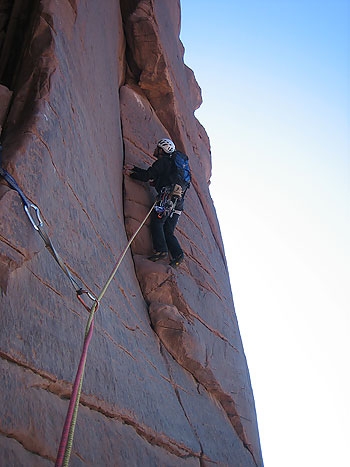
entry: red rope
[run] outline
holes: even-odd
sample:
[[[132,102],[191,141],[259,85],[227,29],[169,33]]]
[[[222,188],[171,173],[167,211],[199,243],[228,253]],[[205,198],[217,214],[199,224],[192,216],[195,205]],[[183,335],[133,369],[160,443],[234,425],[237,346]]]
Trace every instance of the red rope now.
[[[94,319],[92,319],[90,327],[85,337],[83,347],[82,353],[79,364],[74,383],[71,397],[69,406],[66,417],[65,423],[63,429],[59,448],[55,465],[55,467],[62,467],[62,465],[64,458],[71,428],[74,411],[80,387],[82,382],[82,378],[85,366],[87,355],[89,345],[92,337],[94,324]]]

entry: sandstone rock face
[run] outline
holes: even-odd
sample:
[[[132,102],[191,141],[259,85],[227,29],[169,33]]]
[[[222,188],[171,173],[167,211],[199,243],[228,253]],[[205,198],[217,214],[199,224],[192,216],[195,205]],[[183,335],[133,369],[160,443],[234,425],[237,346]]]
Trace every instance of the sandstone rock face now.
[[[208,187],[212,171],[209,139],[193,112],[201,103],[201,93],[193,73],[183,63],[183,47],[179,39],[180,9],[179,0],[107,0],[95,2],[41,0],[32,1],[0,2],[1,57],[0,104],[4,168],[13,176],[27,197],[38,207],[47,233],[73,278],[98,296],[124,247],[148,212],[154,198],[154,188],[123,176],[124,163],[147,167],[153,162],[154,145],[160,137],[170,137],[189,157],[194,180],[186,195],[185,210],[176,229],[187,258],[176,271],[165,260],[155,264],[146,259],[153,252],[148,220],[130,248],[96,313],[94,334],[89,351],[70,465],[119,466],[263,466],[253,395],[234,308],[220,230]],[[0,328],[1,403],[0,416],[0,465],[13,466],[48,466],[54,463],[81,350],[88,313],[76,297],[74,288],[25,214],[20,197],[3,179],[0,184],[0,279],[1,293]]]
[[[2,130],[2,125],[1,127],[2,122],[5,122],[7,117],[7,113],[9,108],[12,96],[13,93],[9,90],[6,86],[0,85],[0,133]]]

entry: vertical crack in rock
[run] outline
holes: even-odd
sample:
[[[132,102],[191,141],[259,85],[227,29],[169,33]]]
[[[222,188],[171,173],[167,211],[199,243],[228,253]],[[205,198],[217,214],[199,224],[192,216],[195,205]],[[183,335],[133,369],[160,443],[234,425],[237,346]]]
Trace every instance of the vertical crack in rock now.
[[[37,13],[37,8],[39,4],[39,0],[15,0],[7,2],[1,2],[0,9],[0,82],[4,85],[11,89],[14,87],[16,77],[19,69],[24,50],[26,48],[28,40],[28,30]]]
[[[0,5],[0,132],[2,145],[4,140],[3,129],[5,127],[14,93],[13,92],[16,85],[16,80],[22,61],[23,56],[27,47],[30,36],[30,29],[36,14],[37,7],[39,3],[38,1],[22,0],[17,0],[13,1],[3,1]],[[3,273],[0,286],[2,290],[6,289],[7,280],[6,273],[6,269],[2,263],[0,268]],[[8,190],[6,185],[0,185],[0,200]]]
[[[168,351],[180,365],[191,373],[201,385],[218,400],[226,413],[231,423],[245,447],[249,448],[249,443],[232,395],[225,393],[211,367],[211,361],[207,356],[208,349],[200,340],[201,332],[196,329],[196,324],[186,321],[174,305],[165,304],[157,301],[152,301],[149,307],[152,324],[158,336]]]
[[[4,38],[1,49],[0,72],[0,82],[4,85],[13,90],[13,107],[9,116],[8,129],[15,131],[17,139],[20,125],[32,118],[36,110],[35,102],[46,95],[49,89],[49,78],[55,67],[52,50],[52,35],[50,25],[48,24],[49,16],[42,14],[42,9],[39,0],[15,0],[13,4],[3,30]]]
[[[193,375],[196,380],[219,402],[242,443],[257,463],[252,444],[249,440],[252,431],[247,415],[250,411],[249,403],[245,399],[244,391],[240,390],[240,370],[235,368],[235,363],[244,358],[243,352],[216,326],[211,325],[208,320],[201,317],[201,310],[194,309],[188,304],[180,291],[185,281],[178,282],[176,273],[171,272],[169,268],[151,263],[143,258],[147,253],[145,246],[150,243],[148,239],[133,245],[135,268],[144,297],[149,307],[150,318],[154,329],[164,346],[179,364]],[[193,75],[190,76],[183,63],[183,48],[178,38],[174,41],[178,33],[164,27],[162,21],[167,19],[158,16],[157,2],[150,0],[142,0],[128,10],[128,15],[124,17],[124,24],[128,50],[127,58],[128,70],[126,80],[129,91],[125,91],[142,107],[145,121],[153,109],[159,120],[159,126],[164,128],[164,135],[168,134],[175,140],[178,148],[185,151],[189,145],[187,140],[189,128],[195,129],[189,117],[201,103],[200,91]],[[220,268],[228,271],[220,232],[213,205],[203,183],[203,175],[210,173],[212,168],[203,171],[203,160],[199,149],[199,156],[190,153],[190,159],[193,163],[193,181],[192,185],[196,192],[198,203],[197,207],[205,217],[221,259]],[[143,154],[151,153],[135,142],[139,139],[131,133],[130,114],[126,112],[124,118],[123,134],[126,150],[126,161],[138,165],[135,147],[139,147]],[[207,272],[206,279],[209,283],[205,288],[219,307],[223,307],[220,289],[214,278],[210,279],[212,264],[204,269],[199,262],[197,267]],[[126,205],[127,231],[132,218],[134,226],[137,215],[132,214],[131,202],[140,203],[140,194],[130,195],[131,185],[135,189],[136,184],[126,180],[125,188],[128,200]],[[236,381],[219,368],[218,349],[226,356],[231,371],[238,376]],[[202,282],[194,276],[193,281],[198,284]],[[183,97],[185,87],[187,91],[187,99]],[[140,188],[140,192],[146,193],[146,189]],[[195,306],[202,306],[199,301]],[[200,232],[201,225],[196,226]],[[133,141],[132,146],[127,141]],[[207,176],[204,183],[208,183]]]
[[[1,37],[0,81],[5,89],[11,89],[11,103],[8,95],[4,105],[4,92],[0,93],[0,114],[2,118],[0,124],[4,129],[1,137],[4,148],[3,157],[3,164],[16,176],[16,167],[17,159],[24,153],[18,148],[26,148],[27,140],[31,138],[31,134],[36,132],[35,121],[39,108],[50,88],[50,77],[56,67],[53,49],[52,29],[50,25],[50,16],[42,11],[40,1],[22,0],[17,0],[2,10]],[[34,252],[28,249],[18,235],[5,228],[4,232],[11,240],[5,241],[1,247],[0,260],[0,270],[1,274],[0,285],[2,292],[6,292],[9,275],[26,260],[31,258]],[[19,207],[20,201],[17,195],[5,184],[0,186],[0,199],[2,199],[4,209],[2,213],[17,211],[15,205]],[[25,225],[26,219],[19,218],[18,223]],[[21,257],[15,252],[24,251]],[[10,229],[10,223],[3,223]],[[46,143],[41,139],[42,144]],[[22,232],[28,230],[24,228]]]
[[[173,75],[173,67],[164,52],[166,44],[161,43],[161,35],[157,21],[157,16],[154,11],[154,0],[140,0],[135,7],[129,9],[128,14],[125,18],[125,29],[128,47],[130,52],[128,56],[129,60],[129,72],[127,79],[132,83],[136,83],[144,92],[164,127],[168,129],[175,140],[183,144],[181,115],[182,111],[178,107],[175,94],[176,90],[181,91],[177,84],[177,80]],[[198,84],[192,79],[192,87],[187,86],[186,91],[190,90],[192,108],[192,112],[199,107],[202,101]],[[183,54],[183,48],[177,50],[178,68],[180,73],[185,75],[185,68],[182,60]],[[171,41],[170,37],[163,37],[164,41]],[[179,80],[187,82],[187,76]],[[165,21],[170,19],[164,17]],[[178,46],[173,44],[174,48]]]
[[[30,122],[36,115],[40,101],[48,94],[50,86],[50,77],[56,67],[53,49],[52,26],[52,21],[47,13],[43,13],[39,0],[17,0],[13,2],[12,7],[7,10],[8,16],[3,17],[3,23],[0,37],[2,37],[0,67],[0,83],[13,91],[13,101],[6,124],[6,132],[4,144],[7,150],[4,155],[5,162],[9,164],[16,151],[10,144],[16,141],[15,147],[19,147],[19,142],[26,129],[30,128]]]
[[[188,113],[193,113],[202,103],[201,92],[193,73],[183,62],[184,48],[179,40],[175,43],[170,37],[166,37],[160,29],[155,11],[155,4],[153,0],[142,0],[128,10],[129,14],[124,17],[127,42],[127,59],[128,67],[127,82],[138,85],[149,101],[159,119],[171,136],[177,143],[178,149],[185,150],[187,145],[186,139],[187,133],[184,118],[184,109],[188,108]],[[207,199],[203,196],[201,188],[197,179],[197,175],[194,171],[192,183],[209,223],[214,238],[220,252],[224,264],[227,269],[220,231],[217,222],[213,217],[212,209],[207,206]],[[169,48],[176,48],[177,63],[171,63],[166,46],[169,42]],[[209,184],[209,175],[207,175],[207,180]],[[181,88],[187,89],[185,93]],[[211,173],[211,169],[206,171]],[[188,100],[188,92],[190,96]],[[203,136],[205,132],[203,128]]]
[[[121,12],[124,24],[125,24],[131,14],[134,12],[141,0],[120,0],[120,4]]]
[[[202,465],[203,461],[207,461],[212,462],[208,457],[204,455],[203,448],[203,446],[196,430],[194,426],[192,425],[190,417],[188,416],[182,401],[180,393],[178,387],[175,380],[174,379],[172,370],[170,365],[169,364],[167,357],[164,353],[164,352],[161,347],[160,351],[166,364],[168,371],[171,383],[173,387],[180,406],[188,423],[193,431],[200,447],[201,451],[199,455],[200,461],[200,465]]]
[[[94,336],[94,352],[90,352],[87,382],[81,401],[84,422],[103,429],[80,438],[75,461],[94,464],[94,446],[99,445],[99,453],[106,461],[110,449],[122,463],[129,455],[131,460],[140,459],[145,448],[149,460],[164,465],[206,465],[207,461],[223,465],[232,459],[232,442],[240,465],[252,466],[249,441],[253,439],[255,451],[260,455],[252,393],[230,294],[220,233],[208,189],[211,170],[209,140],[192,113],[201,103],[200,89],[191,71],[183,63],[183,48],[179,38],[179,0],[122,0],[101,11],[95,2],[16,0],[0,4],[0,92],[5,166],[30,198],[46,202],[51,221],[66,253],[73,250],[71,270],[97,287],[106,268],[125,244],[125,231],[130,232],[139,221],[151,198],[151,191],[126,179],[124,202],[136,203],[139,213],[125,207],[125,225],[120,220],[123,153],[121,148],[124,143],[126,161],[149,164],[156,139],[167,135],[176,140],[179,149],[191,153],[194,177],[193,190],[188,192],[188,216],[183,216],[183,240],[187,263],[176,271],[164,264],[154,264],[144,259],[152,247],[147,223],[133,245],[134,264],[141,290],[148,307],[150,319],[159,339],[153,334],[130,259],[126,258],[118,278],[122,286],[110,289],[110,300]],[[61,294],[50,286],[57,276],[51,259],[36,254],[45,247],[36,238],[25,216],[17,193],[0,183],[1,222],[4,227],[0,239],[0,287],[10,280],[1,315],[0,364],[15,363],[3,381],[4,396],[11,402],[3,407],[7,434],[25,432],[16,438],[47,459],[53,459],[60,427],[53,426],[52,419],[63,419],[71,389],[70,376],[75,368],[76,318],[81,316],[70,301],[63,308]],[[207,410],[224,430],[222,452],[217,452],[211,439],[201,430],[196,411],[207,400],[214,404]],[[175,361],[171,362],[181,378],[185,376],[196,397],[193,411],[176,385],[175,373],[167,372],[158,347],[159,340]],[[202,257],[189,261],[193,245],[205,252]],[[25,437],[34,431],[41,438],[35,447]],[[136,355],[145,354],[150,367],[148,373]],[[44,422],[37,415],[42,402],[48,415]],[[127,47],[126,52],[119,7],[123,16]],[[116,435],[122,446],[113,450]],[[180,410],[169,413],[169,402]],[[136,322],[142,330],[135,340]],[[33,259],[29,267],[19,267],[29,259]],[[36,373],[26,379],[24,372]],[[172,381],[163,381],[169,373]],[[198,391],[197,381],[205,390]],[[26,418],[22,424],[21,409]]]
[[[212,356],[208,356],[209,350],[208,345],[218,345],[209,342],[218,338],[223,342],[223,353],[230,353],[229,348],[236,352],[235,348],[224,335],[205,323],[198,314],[192,311],[182,296],[176,277],[171,268],[165,267],[161,264],[155,264],[145,259],[141,256],[135,256],[134,259],[139,280],[145,299],[149,306],[149,312],[152,325],[159,338],[167,350],[180,365],[192,374],[195,379],[211,394],[212,394],[221,405],[241,441],[251,454],[256,465],[258,465],[244,426],[244,418],[239,414],[233,393],[233,385],[229,384],[228,389],[224,389],[216,374]],[[208,339],[203,341],[203,330],[201,326],[205,327],[209,332]]]
[[[227,264],[220,231],[218,227],[217,221],[214,220],[212,209],[208,208],[207,203],[204,197],[201,193],[198,183],[194,179],[193,183],[196,190],[198,194],[198,197],[211,229],[212,234],[218,248],[220,252],[223,264],[227,272],[228,272]]]

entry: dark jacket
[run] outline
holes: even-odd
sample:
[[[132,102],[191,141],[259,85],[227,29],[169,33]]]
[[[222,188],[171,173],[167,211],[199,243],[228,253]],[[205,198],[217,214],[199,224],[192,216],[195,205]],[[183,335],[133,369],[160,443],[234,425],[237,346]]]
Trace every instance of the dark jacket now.
[[[141,181],[146,182],[151,180],[153,181],[153,185],[159,194],[163,187],[171,186],[174,185],[173,176],[173,162],[170,157],[170,155],[165,154],[160,158],[155,161],[148,169],[142,169],[134,165],[133,171],[130,175],[131,178]],[[183,211],[183,197],[177,201],[176,210]]]
[[[150,180],[154,181],[154,186],[158,193],[160,192],[163,187],[172,185],[172,181],[171,177],[172,173],[172,161],[168,155],[164,155],[158,159],[147,169],[142,169],[138,167],[134,166],[133,171],[130,176],[131,178],[142,181],[146,182]]]

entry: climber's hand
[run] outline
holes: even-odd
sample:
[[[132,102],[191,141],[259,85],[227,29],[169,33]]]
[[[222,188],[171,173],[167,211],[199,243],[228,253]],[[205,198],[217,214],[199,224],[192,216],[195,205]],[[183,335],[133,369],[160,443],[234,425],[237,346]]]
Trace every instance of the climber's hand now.
[[[131,164],[125,164],[123,170],[124,175],[128,175],[128,176],[133,172],[134,166]]]

